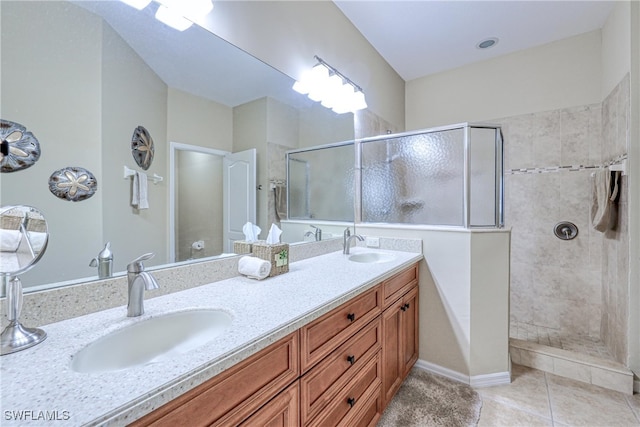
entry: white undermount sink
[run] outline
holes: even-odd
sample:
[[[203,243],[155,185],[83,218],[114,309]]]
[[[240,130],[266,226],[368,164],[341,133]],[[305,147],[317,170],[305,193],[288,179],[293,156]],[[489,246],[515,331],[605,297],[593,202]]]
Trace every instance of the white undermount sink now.
[[[349,256],[349,260],[354,262],[365,263],[382,263],[392,261],[395,257],[390,254],[374,252],[364,252],[362,253],[357,253]]]
[[[111,333],[92,342],[73,356],[71,367],[74,371],[84,373],[91,373],[115,371],[159,361],[179,354],[183,354],[205,344],[225,332],[231,324],[233,316],[222,310],[203,309],[177,312],[147,319]]]

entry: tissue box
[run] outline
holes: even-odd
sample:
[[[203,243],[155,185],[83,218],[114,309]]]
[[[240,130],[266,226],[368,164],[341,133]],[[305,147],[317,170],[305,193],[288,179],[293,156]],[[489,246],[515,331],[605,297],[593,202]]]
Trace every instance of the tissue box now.
[[[254,255],[271,263],[272,267],[269,276],[270,277],[285,273],[289,271],[289,243],[268,244],[263,241],[253,243],[252,251]]]
[[[239,255],[246,254],[250,254],[252,251],[252,247],[253,243],[245,241],[234,241],[234,253]]]

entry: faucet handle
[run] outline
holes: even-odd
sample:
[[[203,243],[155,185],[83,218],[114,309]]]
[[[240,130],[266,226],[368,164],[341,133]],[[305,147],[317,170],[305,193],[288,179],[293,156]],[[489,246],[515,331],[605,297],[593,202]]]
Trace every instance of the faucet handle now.
[[[155,255],[155,253],[147,253],[142,255],[130,262],[127,266],[127,271],[133,273],[138,273],[143,271],[144,269],[143,261],[153,258]]]

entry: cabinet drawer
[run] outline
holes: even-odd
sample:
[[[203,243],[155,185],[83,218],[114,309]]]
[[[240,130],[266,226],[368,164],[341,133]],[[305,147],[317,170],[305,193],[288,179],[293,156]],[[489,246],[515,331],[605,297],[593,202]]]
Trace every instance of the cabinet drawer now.
[[[331,403],[335,397],[353,377],[358,371],[381,347],[381,319],[379,318],[370,323],[358,332],[344,344],[337,349],[301,378],[301,419],[303,425]]]
[[[168,403],[150,414],[135,422],[133,426],[186,426],[190,427],[212,425],[237,425],[245,419],[266,402],[299,377],[298,352],[298,333],[295,332],[192,390]]]
[[[350,420],[354,419],[355,415],[358,414],[367,402],[367,398],[372,394],[380,391],[381,380],[380,379],[380,353],[378,352],[370,359],[365,364],[335,397],[332,402],[309,423],[307,425],[317,427],[344,425],[348,425]]]
[[[240,427],[253,427],[257,426],[274,427],[292,427],[300,425],[299,418],[299,383],[296,381],[284,391],[279,394],[240,425]]]
[[[382,291],[384,309],[387,307],[403,295],[413,286],[418,283],[418,264],[414,264],[414,265],[384,281],[382,284]]]
[[[362,399],[364,403],[358,412],[352,417],[344,419],[339,426],[342,427],[375,427],[377,424],[383,412],[381,392],[379,387],[374,389],[369,393],[363,395]]]
[[[301,366],[304,373],[311,367],[338,347],[357,331],[381,313],[380,287],[377,286],[349,301],[302,328],[300,337],[301,341]]]

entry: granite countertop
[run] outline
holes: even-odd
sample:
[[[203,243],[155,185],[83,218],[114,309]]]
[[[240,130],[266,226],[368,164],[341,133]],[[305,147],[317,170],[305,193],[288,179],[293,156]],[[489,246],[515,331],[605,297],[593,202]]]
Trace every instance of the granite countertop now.
[[[381,263],[359,263],[350,261],[339,251],[290,264],[289,273],[258,281],[241,276],[146,300],[144,316],[127,319],[125,306],[111,309],[43,326],[49,337],[44,342],[32,348],[0,357],[1,391],[1,425],[47,425],[45,420],[62,425],[124,425],[140,417],[218,374],[408,266],[422,259],[422,254],[355,247],[351,252],[381,252],[395,255],[392,261]],[[226,332],[204,345],[187,353],[156,362],[119,371],[102,373],[78,373],[71,370],[72,356],[92,341],[113,331],[146,319],[168,313],[202,308],[221,309],[233,315],[233,322]]]

